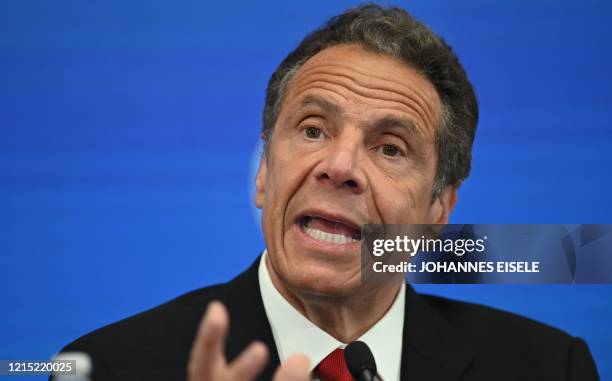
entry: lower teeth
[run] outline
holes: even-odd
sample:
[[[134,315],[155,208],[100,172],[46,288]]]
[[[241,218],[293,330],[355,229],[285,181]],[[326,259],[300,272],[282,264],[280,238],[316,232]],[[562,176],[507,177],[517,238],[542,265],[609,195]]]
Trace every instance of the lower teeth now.
[[[321,241],[329,243],[340,244],[356,242],[357,240],[351,237],[349,237],[339,234],[330,233],[306,226],[301,227],[305,233],[311,237]]]

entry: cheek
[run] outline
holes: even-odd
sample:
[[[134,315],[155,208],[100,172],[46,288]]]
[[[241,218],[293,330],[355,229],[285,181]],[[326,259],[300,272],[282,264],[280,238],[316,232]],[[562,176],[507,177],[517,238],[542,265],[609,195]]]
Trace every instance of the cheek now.
[[[269,202],[276,203],[281,199],[287,198],[290,194],[294,192],[294,184],[296,181],[296,177],[292,170],[292,166],[290,162],[277,159],[270,171],[271,175],[269,178],[268,188],[270,191],[267,196]]]
[[[374,202],[382,219],[383,223],[388,224],[403,224],[426,223],[430,191],[427,187],[417,182],[403,182],[400,184],[387,182],[386,184],[382,183],[377,184],[372,187]]]
[[[316,158],[309,156],[298,156],[288,150],[278,150],[273,160],[269,161],[274,164],[269,167],[266,189],[266,201],[263,209],[268,209],[267,214],[271,218],[278,220],[276,223],[280,223],[287,216],[292,200],[296,195],[307,180],[312,168],[316,163]],[[287,225],[291,221],[285,221]]]

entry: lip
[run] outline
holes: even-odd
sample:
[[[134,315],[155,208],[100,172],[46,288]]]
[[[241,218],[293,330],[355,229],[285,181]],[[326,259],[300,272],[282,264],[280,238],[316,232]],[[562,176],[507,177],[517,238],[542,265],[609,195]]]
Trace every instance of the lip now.
[[[309,209],[298,214],[298,216],[295,221],[298,225],[300,220],[305,217],[315,217],[324,219],[329,221],[343,224],[353,229],[357,230],[361,232],[362,226],[358,223],[354,221],[350,218],[343,215],[339,213],[335,213],[331,212],[314,209]]]
[[[361,246],[362,240],[360,239],[354,242],[350,242],[339,244],[320,241],[310,236],[303,231],[300,222],[301,219],[306,216],[323,218],[327,220],[344,224],[350,227],[361,231],[361,227],[351,219],[338,213],[332,213],[319,210],[310,209],[298,214],[293,227],[299,242],[307,249],[333,257],[342,257],[358,255],[361,251]]]
[[[343,256],[360,254],[361,240],[356,240],[358,241],[339,244],[329,243],[317,240],[314,238],[306,234],[297,222],[293,227],[297,238],[306,249],[325,254],[327,256]]]

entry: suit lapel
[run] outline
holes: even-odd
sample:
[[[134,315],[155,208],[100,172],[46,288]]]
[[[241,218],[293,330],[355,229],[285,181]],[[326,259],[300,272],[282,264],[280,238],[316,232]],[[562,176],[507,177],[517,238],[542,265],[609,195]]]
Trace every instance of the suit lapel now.
[[[403,336],[403,345],[400,376],[401,380],[409,380],[454,381],[459,380],[473,358],[473,350],[461,333],[455,330],[408,285],[406,289],[405,318]],[[222,298],[228,308],[230,315],[230,328],[226,344],[226,355],[229,362],[236,357],[253,341],[260,341],[267,345],[271,359],[258,380],[271,380],[276,369],[280,363],[277,350],[271,329],[263,304],[259,287],[258,270],[261,255],[246,271],[225,285],[222,294]]]
[[[406,295],[401,372],[401,380],[419,381],[417,380],[454,381],[459,380],[472,360],[473,350],[461,333],[456,331],[408,285]]]
[[[230,316],[230,327],[226,345],[226,355],[229,362],[237,356],[253,341],[261,341],[269,348],[269,360],[268,364],[258,379],[268,381],[272,379],[274,373],[280,362],[277,350],[271,329],[264,307],[259,287],[258,268],[261,256],[250,266],[249,269],[225,285],[223,290],[224,300],[228,308]]]

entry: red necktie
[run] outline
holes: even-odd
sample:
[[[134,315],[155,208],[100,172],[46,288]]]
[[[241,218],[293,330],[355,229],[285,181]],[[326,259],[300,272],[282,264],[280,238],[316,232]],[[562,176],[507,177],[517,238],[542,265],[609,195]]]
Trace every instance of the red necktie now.
[[[344,349],[337,349],[332,352],[318,364],[314,371],[316,375],[324,381],[355,381],[348,369],[344,355]]]

